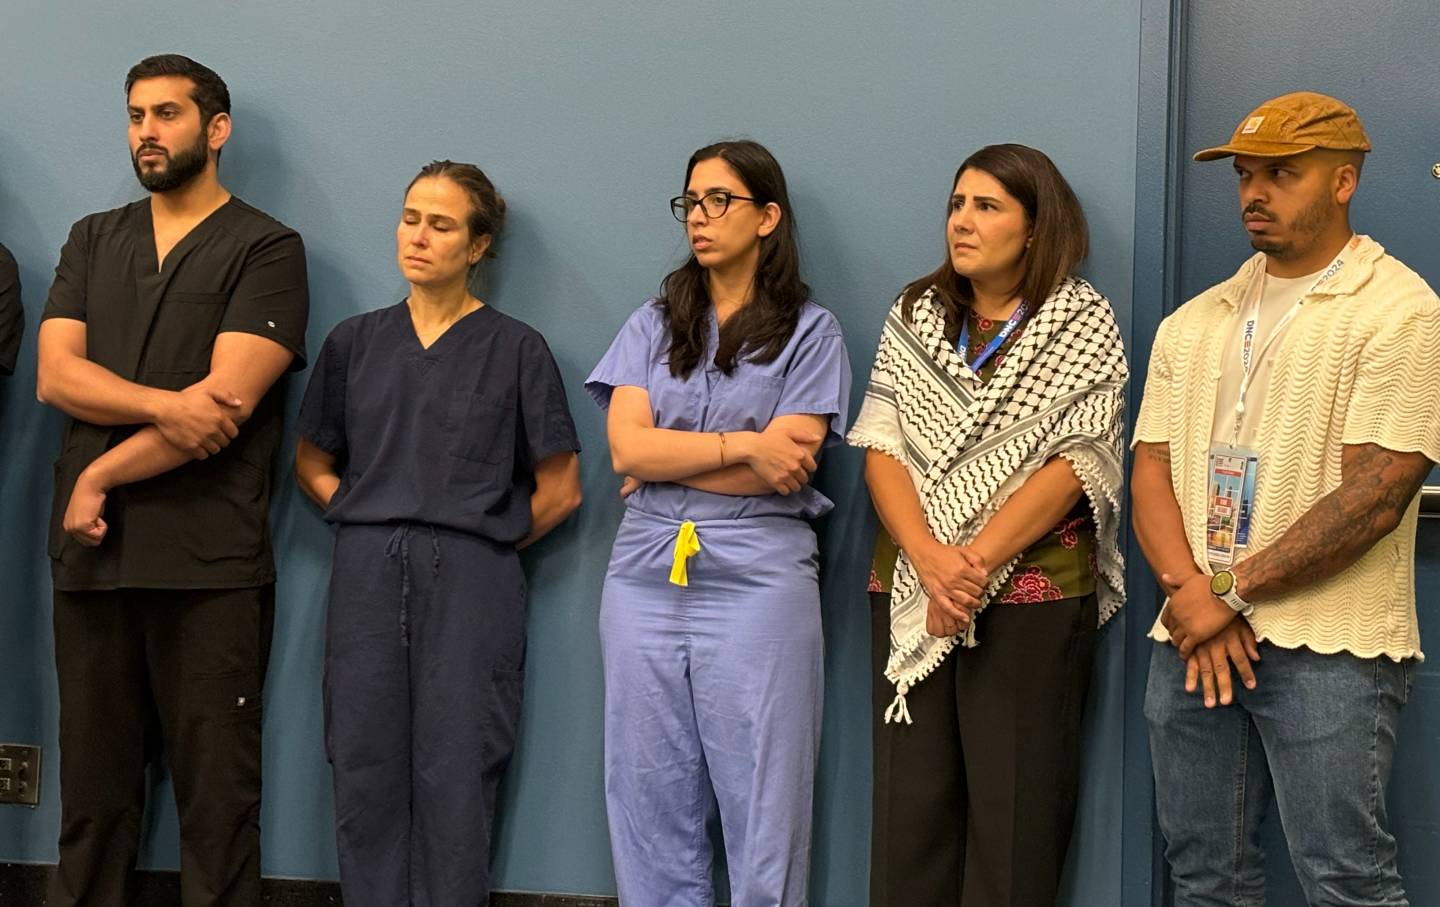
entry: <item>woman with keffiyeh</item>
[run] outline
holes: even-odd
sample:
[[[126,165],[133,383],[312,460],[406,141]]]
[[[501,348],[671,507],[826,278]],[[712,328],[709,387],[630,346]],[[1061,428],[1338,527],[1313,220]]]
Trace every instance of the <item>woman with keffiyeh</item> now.
[[[870,586],[875,615],[876,699],[886,721],[876,725],[871,904],[962,904],[966,907],[1033,907],[1054,902],[1075,816],[1079,770],[1079,730],[1092,667],[1096,630],[1123,602],[1123,563],[1117,546],[1126,360],[1109,301],[1070,271],[1088,254],[1087,228],[1079,202],[1048,156],[1023,145],[992,145],[968,157],[955,176],[945,233],[947,257],[942,267],[907,286],[887,316],[863,408],[847,440],[867,449],[866,479],[881,522]]]

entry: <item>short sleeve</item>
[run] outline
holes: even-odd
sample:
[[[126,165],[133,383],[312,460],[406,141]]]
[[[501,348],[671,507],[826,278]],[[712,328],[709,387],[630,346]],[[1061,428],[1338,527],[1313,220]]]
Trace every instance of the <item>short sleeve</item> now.
[[[908,464],[897,396],[894,362],[896,347],[893,324],[900,318],[898,303],[892,309],[883,328],[860,411],[845,440],[852,446],[876,450]]]
[[[1360,354],[1356,379],[1348,404],[1341,443],[1348,445],[1374,444],[1396,452],[1420,452],[1433,462],[1440,462],[1440,354],[1440,302],[1432,298],[1379,329]]]
[[[345,416],[346,408],[347,380],[353,333],[343,321],[328,336],[312,369],[310,379],[303,397],[297,422],[298,434],[317,448],[340,459],[348,452],[348,446]]]
[[[251,247],[217,333],[232,332],[254,334],[274,341],[294,354],[289,371],[303,370],[306,363],[304,340],[308,316],[308,285],[304,248],[300,236],[286,228],[264,236]]]
[[[823,447],[844,443],[842,432],[848,418],[848,404],[852,378],[846,348],[839,327],[832,319],[832,329],[804,339],[786,373],[783,387],[774,416],[797,414],[829,416],[829,427]]]
[[[655,353],[654,346],[655,336],[660,328],[661,316],[653,299],[635,311],[628,319],[586,381],[585,388],[602,409],[608,409],[611,394],[617,386],[634,386],[648,389],[649,373]]]
[[[1132,449],[1138,443],[1170,443],[1171,410],[1173,402],[1173,376],[1168,347],[1169,321],[1168,317],[1159,327],[1152,347],[1142,400],[1131,444]]]
[[[550,350],[541,336],[531,333],[520,344],[518,403],[518,434],[524,461],[531,468],[555,454],[580,450],[579,441],[558,367]]]
[[[14,259],[4,247],[0,245],[0,374],[13,375],[24,326],[24,313],[21,297],[18,269]]]
[[[60,258],[41,319],[62,318],[87,322],[87,283],[89,248],[85,221],[74,224],[61,251]]]

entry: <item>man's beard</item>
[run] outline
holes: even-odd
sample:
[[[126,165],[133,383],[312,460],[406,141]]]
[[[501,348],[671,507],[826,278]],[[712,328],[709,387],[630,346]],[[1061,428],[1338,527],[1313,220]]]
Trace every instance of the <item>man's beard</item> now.
[[[143,168],[138,155],[143,151],[155,149],[164,151],[155,145],[141,145],[132,155],[132,163],[137,177],[147,191],[161,193],[181,188],[203,172],[208,162],[208,143],[203,131],[193,144],[173,155],[166,153],[167,165],[162,169]]]
[[[1324,232],[1329,220],[1330,199],[1322,193],[1295,216],[1287,231],[1291,237],[1289,241],[1256,237],[1252,237],[1252,247],[1281,261],[1291,260],[1308,251],[1314,240]]]

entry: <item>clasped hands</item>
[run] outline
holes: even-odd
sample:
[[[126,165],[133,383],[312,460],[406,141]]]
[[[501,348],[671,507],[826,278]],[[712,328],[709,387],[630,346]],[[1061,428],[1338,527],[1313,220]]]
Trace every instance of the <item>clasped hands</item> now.
[[[177,392],[165,393],[156,409],[153,423],[168,443],[196,459],[206,459],[209,455],[217,454],[237,436],[241,417],[242,400],[228,390],[218,389],[202,381]]]
[[[201,381],[178,392],[161,392],[157,397],[153,424],[167,442],[195,459],[203,459],[218,453],[238,435],[242,401],[231,392],[215,388]],[[104,503],[112,486],[98,460],[81,472],[72,491],[63,519],[63,530],[83,546],[94,547],[102,543],[109,528],[103,518]]]
[[[947,545],[933,540],[928,544],[907,553],[928,596],[926,630],[934,637],[951,637],[965,632],[973,620],[974,613],[980,608],[983,595],[989,584],[989,570],[985,557],[970,546]]]
[[[1195,693],[1198,685],[1202,688],[1206,708],[1231,704],[1234,696],[1231,666],[1247,689],[1255,689],[1256,683],[1252,663],[1261,660],[1256,637],[1248,621],[1210,591],[1210,577],[1197,571],[1183,576],[1161,574],[1161,585],[1170,598],[1160,619],[1180,657],[1187,665],[1185,685],[1186,692]]]

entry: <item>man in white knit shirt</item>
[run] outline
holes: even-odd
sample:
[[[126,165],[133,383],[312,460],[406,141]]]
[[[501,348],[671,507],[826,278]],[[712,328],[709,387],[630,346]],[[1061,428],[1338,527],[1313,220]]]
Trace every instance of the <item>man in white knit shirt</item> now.
[[[1421,651],[1415,610],[1414,550],[1419,488],[1440,451],[1440,302],[1421,278],[1350,227],[1348,211],[1370,143],[1354,110],[1331,97],[1302,91],[1270,100],[1242,119],[1229,144],[1196,153],[1195,160],[1234,159],[1243,224],[1257,253],[1235,275],[1189,301],[1162,323],[1156,338],[1135,438],[1132,490],[1135,530],[1147,559],[1169,596],[1156,625],[1146,704],[1157,787],[1157,808],[1180,907],[1265,903],[1258,828],[1272,801],[1278,805],[1298,877],[1310,905],[1406,905],[1384,805],[1398,722]]]

